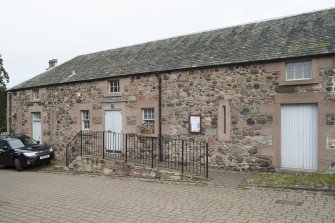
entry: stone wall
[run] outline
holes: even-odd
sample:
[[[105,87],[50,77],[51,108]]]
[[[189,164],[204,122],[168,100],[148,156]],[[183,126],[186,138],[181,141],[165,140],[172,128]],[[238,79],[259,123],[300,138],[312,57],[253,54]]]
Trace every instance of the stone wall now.
[[[210,163],[212,167],[217,167],[232,170],[268,170],[273,169],[271,158],[258,153],[258,147],[264,145],[272,145],[272,136],[261,135],[259,131],[263,125],[273,121],[273,117],[269,115],[260,114],[260,107],[264,104],[274,104],[275,87],[278,85],[278,72],[266,72],[264,66],[260,65],[255,66],[233,66],[229,67],[195,70],[184,72],[176,72],[169,74],[164,74],[163,79],[163,101],[162,108],[164,113],[163,120],[163,125],[166,134],[175,135],[184,135],[191,137],[203,139],[208,141],[210,146]],[[231,122],[231,141],[223,141],[218,139],[218,119],[219,101],[227,98],[231,98],[230,102],[231,114],[229,118]],[[189,136],[189,114],[200,114],[202,118],[202,130],[200,134]]]
[[[302,103],[299,98],[308,98],[315,103],[319,103],[319,133],[319,155],[320,169],[324,170],[328,166],[335,160],[332,137],[335,133],[334,116],[333,112],[335,108],[335,68],[334,58],[327,59],[313,60],[317,67],[313,70],[315,79],[307,84],[294,83],[281,83],[285,73],[285,62],[281,62],[268,64],[264,63],[234,66],[224,66],[212,68],[196,69],[161,73],[162,83],[162,134],[186,139],[203,140],[209,142],[209,159],[211,167],[233,170],[252,170],[271,171],[280,166],[280,105],[287,102],[292,97],[297,98],[295,103]],[[104,112],[111,109],[111,101],[115,104],[114,109],[123,110],[123,132],[141,134],[142,115],[141,108],[154,108],[155,114],[155,124],[154,131],[146,136],[158,136],[158,80],[155,74],[149,74],[120,78],[121,92],[114,95],[108,93],[108,80],[104,80],[73,84],[65,84],[40,89],[41,99],[37,101],[31,101],[31,90],[23,90],[12,93],[12,109],[17,115],[12,121],[12,129],[17,133],[32,134],[31,112],[42,112],[42,128],[43,142],[51,144],[55,147],[58,155],[63,159],[65,147],[81,128],[80,110],[89,110],[91,114],[91,130],[104,130]],[[220,130],[220,104],[224,100],[230,106],[230,115],[226,120],[229,124],[230,138],[222,138],[218,137]],[[189,134],[189,114],[196,114],[201,116],[201,134]]]
[[[143,165],[137,165],[129,163],[125,163],[120,161],[101,159],[101,158],[86,156],[79,156],[69,165],[68,169],[72,171],[98,174],[115,178],[116,177],[121,177],[130,176],[140,178],[152,179],[172,181],[207,180],[204,176],[191,175],[187,174],[182,175],[182,174],[176,171],[170,171],[162,169],[151,168]]]
[[[31,112],[41,112],[42,130],[42,138],[43,143],[51,144],[55,149],[59,157],[63,158],[65,154],[65,150],[66,146],[78,132],[81,126],[80,119],[80,105],[85,105],[81,108],[86,108],[91,109],[92,104],[98,104],[99,99],[103,94],[102,90],[98,88],[95,82],[90,82],[86,83],[72,84],[49,87],[40,89],[40,100],[34,102],[31,98],[31,90],[23,90],[12,94],[12,106],[11,110],[18,115],[12,120],[12,130],[16,133],[22,133],[32,135],[32,121]],[[97,109],[102,111],[99,105]],[[80,97],[78,97],[78,93],[80,93]]]

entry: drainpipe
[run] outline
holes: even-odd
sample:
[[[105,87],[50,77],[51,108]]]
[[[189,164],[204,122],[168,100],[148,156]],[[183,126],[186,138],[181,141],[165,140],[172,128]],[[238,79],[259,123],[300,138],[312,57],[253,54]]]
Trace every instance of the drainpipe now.
[[[162,82],[161,77],[159,71],[158,73],[157,71],[156,76],[158,80],[158,97],[159,95],[158,102],[158,137],[159,143],[158,141],[159,151],[159,158],[161,163],[163,160],[163,149],[161,141],[162,139],[162,131],[161,124],[162,126],[161,119],[161,113],[162,101],[161,97],[162,93],[161,82]]]
[[[11,93],[9,92],[7,92],[7,131],[10,135],[12,131],[11,130],[11,113],[12,115],[11,108]]]

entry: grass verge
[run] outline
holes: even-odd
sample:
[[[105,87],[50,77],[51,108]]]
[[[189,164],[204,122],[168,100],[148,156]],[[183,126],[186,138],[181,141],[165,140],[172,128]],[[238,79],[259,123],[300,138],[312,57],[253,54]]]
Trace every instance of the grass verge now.
[[[335,176],[333,175],[318,173],[256,173],[253,178],[248,180],[239,186],[243,188],[254,187],[279,188],[297,189],[318,191],[330,191],[335,192]]]

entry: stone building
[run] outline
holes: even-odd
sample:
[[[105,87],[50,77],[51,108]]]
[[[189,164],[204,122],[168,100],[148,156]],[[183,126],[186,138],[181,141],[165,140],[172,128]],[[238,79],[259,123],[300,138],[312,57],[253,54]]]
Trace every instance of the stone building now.
[[[59,156],[64,156],[64,150],[67,144],[80,130],[111,130],[116,132],[133,133],[152,136],[165,135],[200,139],[208,141],[210,166],[228,169],[246,170],[291,169],[319,171],[335,171],[335,8],[315,12],[188,35],[79,56],[55,67],[56,61],[51,59],[49,70],[13,88],[8,91],[8,131],[30,135],[36,139],[54,146]]]

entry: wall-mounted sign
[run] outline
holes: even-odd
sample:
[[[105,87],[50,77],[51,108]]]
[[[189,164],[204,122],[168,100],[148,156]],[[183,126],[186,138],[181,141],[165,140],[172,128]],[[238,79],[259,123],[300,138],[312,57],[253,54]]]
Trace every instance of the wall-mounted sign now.
[[[115,109],[115,103],[111,103],[111,109]]]
[[[190,133],[201,133],[201,116],[199,115],[190,115],[189,118],[189,129]]]

